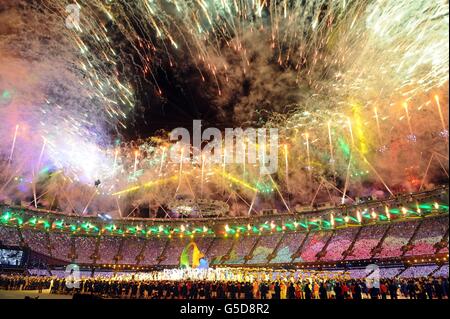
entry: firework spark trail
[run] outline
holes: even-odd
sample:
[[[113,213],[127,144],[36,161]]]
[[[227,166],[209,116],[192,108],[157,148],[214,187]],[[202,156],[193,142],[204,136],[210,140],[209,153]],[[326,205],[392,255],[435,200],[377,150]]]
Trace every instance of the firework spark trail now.
[[[448,114],[439,105],[448,103],[448,66],[449,62],[448,31],[448,4],[443,1],[373,1],[367,0],[343,1],[245,1],[209,0],[121,1],[79,0],[75,2],[80,10],[80,20],[73,29],[63,26],[70,0],[52,1],[46,0],[37,5],[24,4],[25,12],[8,5],[0,17],[10,29],[0,29],[0,90],[15,91],[12,102],[0,100],[0,115],[5,119],[0,129],[1,136],[10,136],[15,127],[20,127],[13,149],[15,154],[10,171],[25,163],[34,168],[41,138],[48,142],[42,166],[52,165],[64,171],[65,178],[77,183],[90,184],[97,178],[102,180],[101,191],[104,195],[131,188],[128,181],[138,182],[161,178],[166,143],[143,143],[139,148],[151,150],[138,162],[143,174],[136,167],[135,145],[125,144],[120,149],[112,147],[110,131],[129,125],[135,103],[134,92],[150,80],[159,96],[163,94],[154,71],[162,59],[177,69],[180,52],[186,52],[202,78],[212,84],[205,89],[205,94],[213,96],[217,112],[226,115],[225,107],[233,100],[232,113],[238,123],[272,126],[283,128],[282,138],[291,146],[285,160],[299,165],[290,167],[289,190],[300,198],[311,198],[318,185],[305,183],[309,174],[319,177],[330,175],[329,163],[333,166],[330,174],[344,180],[346,191],[358,192],[362,181],[376,181],[378,176],[371,174],[347,182],[348,173],[360,174],[368,166],[394,183],[404,180],[403,168],[417,163],[416,155],[433,144],[439,152],[444,144],[427,137],[445,127]],[[214,197],[220,190],[213,176],[216,169],[183,162],[183,172],[197,172],[189,175],[202,186],[200,192]],[[354,154],[351,162],[346,154],[346,144],[365,145],[364,159]],[[245,183],[259,181],[258,167],[245,165],[243,179]],[[250,93],[235,99],[236,92],[240,92],[244,78],[251,83]],[[411,156],[393,160],[394,148],[406,148]],[[242,167],[228,164],[226,174],[242,176]],[[349,142],[346,131],[349,117],[355,124],[355,134]],[[12,153],[10,140],[0,143],[0,153]],[[404,135],[405,129],[417,137],[414,150]],[[163,171],[181,172],[179,165],[167,162]],[[74,198],[90,193],[71,187],[70,192]],[[173,183],[160,198],[164,201],[179,184]],[[58,176],[46,184],[48,188],[56,189]],[[302,147],[306,131],[308,152],[305,157]],[[389,142],[381,138],[380,132],[392,134]],[[375,110],[375,120],[362,116]],[[133,73],[138,69],[144,75],[138,80]],[[404,103],[408,103],[406,125],[404,119]],[[252,194],[240,189],[241,194],[250,198]],[[438,117],[432,100],[438,101]],[[377,139],[372,136],[371,131],[378,131]],[[30,39],[41,39],[28,46]]]

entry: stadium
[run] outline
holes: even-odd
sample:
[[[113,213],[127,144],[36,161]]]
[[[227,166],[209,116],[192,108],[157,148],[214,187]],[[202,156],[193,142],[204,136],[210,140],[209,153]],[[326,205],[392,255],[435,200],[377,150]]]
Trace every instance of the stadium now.
[[[151,0],[7,1],[0,3],[0,245],[0,298],[20,298],[31,295],[62,298],[84,295],[125,299],[447,299],[449,266],[448,109],[448,1],[296,0]]]

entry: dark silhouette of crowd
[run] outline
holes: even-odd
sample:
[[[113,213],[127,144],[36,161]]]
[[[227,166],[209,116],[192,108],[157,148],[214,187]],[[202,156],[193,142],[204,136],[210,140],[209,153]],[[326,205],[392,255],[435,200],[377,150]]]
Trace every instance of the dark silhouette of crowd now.
[[[436,278],[428,277],[409,279],[382,279],[378,281],[359,279],[316,279],[312,278],[293,281],[280,280],[256,282],[208,281],[191,280],[175,281],[156,281],[128,279],[94,278],[83,278],[79,280],[42,276],[25,276],[17,274],[10,275],[0,275],[0,289],[13,290],[31,290],[46,291],[55,294],[85,294],[108,298],[133,299],[335,299],[339,300],[354,299],[448,299],[448,278]]]

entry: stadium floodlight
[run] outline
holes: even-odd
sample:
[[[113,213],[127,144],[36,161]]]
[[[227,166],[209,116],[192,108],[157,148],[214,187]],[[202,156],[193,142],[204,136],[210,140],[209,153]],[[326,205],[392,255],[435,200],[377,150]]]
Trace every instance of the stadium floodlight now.
[[[100,213],[97,215],[101,220],[106,221],[111,221],[112,219],[113,218],[109,215],[105,213]]]

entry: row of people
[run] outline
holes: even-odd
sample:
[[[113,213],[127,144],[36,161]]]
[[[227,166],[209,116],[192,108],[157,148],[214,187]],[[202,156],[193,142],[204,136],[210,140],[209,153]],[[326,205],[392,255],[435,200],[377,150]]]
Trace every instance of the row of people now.
[[[448,298],[448,278],[436,278],[426,277],[411,279],[382,279],[378,281],[359,279],[347,279],[341,278],[319,279],[312,278],[287,281],[289,280],[259,281],[249,282],[184,280],[178,281],[157,281],[128,279],[124,280],[113,278],[82,278],[78,280],[72,277],[64,278],[59,278],[47,276],[25,276],[17,275],[0,275],[0,288],[12,290],[37,290],[41,292],[46,289],[55,294],[69,294],[80,293],[96,295],[107,298],[156,299],[293,299],[397,299],[401,298],[420,299],[439,299]]]

